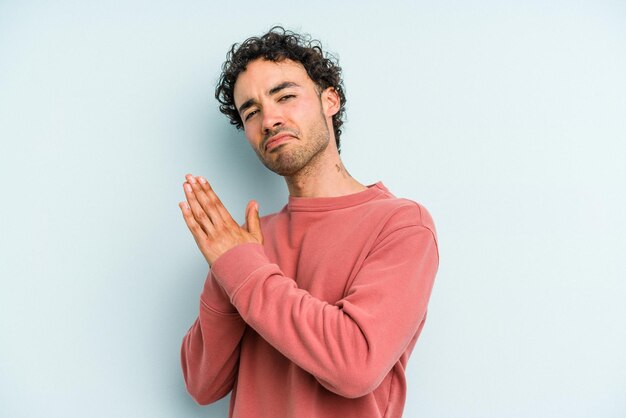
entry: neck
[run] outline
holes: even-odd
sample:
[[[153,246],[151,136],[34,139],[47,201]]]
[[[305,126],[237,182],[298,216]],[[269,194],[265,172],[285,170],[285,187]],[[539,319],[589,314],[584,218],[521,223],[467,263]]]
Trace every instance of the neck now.
[[[284,176],[290,195],[296,197],[335,197],[359,192],[368,188],[352,177],[343,165],[333,139],[331,144],[316,156],[303,168],[292,176]]]

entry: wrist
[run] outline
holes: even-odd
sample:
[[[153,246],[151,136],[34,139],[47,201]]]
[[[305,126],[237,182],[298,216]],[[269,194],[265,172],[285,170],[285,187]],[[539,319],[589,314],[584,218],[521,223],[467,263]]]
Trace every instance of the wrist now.
[[[232,300],[233,294],[239,287],[254,271],[263,266],[271,264],[266,256],[262,245],[257,243],[246,243],[235,246],[224,253],[213,264],[212,271],[215,278]]]

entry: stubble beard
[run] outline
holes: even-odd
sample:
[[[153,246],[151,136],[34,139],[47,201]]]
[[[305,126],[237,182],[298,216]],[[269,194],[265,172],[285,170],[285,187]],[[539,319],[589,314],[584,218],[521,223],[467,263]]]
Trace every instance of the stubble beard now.
[[[284,144],[279,145],[271,154],[276,153],[276,158],[266,159],[261,152],[257,150],[257,155],[263,164],[270,170],[281,176],[289,177],[294,175],[306,168],[314,162],[317,156],[321,154],[328,146],[330,138],[329,129],[325,122],[323,114],[320,114],[320,118],[308,130],[304,136],[298,135],[298,138]]]

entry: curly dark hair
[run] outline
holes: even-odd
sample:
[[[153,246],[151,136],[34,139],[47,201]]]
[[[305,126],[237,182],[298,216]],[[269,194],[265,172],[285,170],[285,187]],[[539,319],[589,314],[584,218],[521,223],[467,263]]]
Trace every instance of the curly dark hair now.
[[[311,39],[310,35],[299,34],[279,26],[274,26],[265,34],[260,37],[250,37],[241,44],[234,43],[227,54],[226,60],[222,66],[222,72],[216,88],[215,95],[220,104],[218,109],[230,119],[230,123],[238,129],[242,129],[243,123],[234,103],[234,87],[240,73],[245,71],[248,63],[259,58],[275,62],[288,59],[302,64],[308,75],[318,88],[320,92],[332,86],[340,97],[340,107],[338,111],[333,117],[333,127],[336,143],[339,150],[346,101],[340,67],[337,58],[327,52],[323,52],[321,44],[318,40]]]

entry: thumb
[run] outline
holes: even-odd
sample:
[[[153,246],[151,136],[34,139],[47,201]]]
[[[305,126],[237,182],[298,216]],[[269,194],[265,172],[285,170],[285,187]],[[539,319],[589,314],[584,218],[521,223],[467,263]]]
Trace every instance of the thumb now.
[[[248,204],[246,210],[246,227],[248,232],[255,237],[259,243],[263,243],[263,236],[261,231],[259,214],[258,203],[252,200]]]

